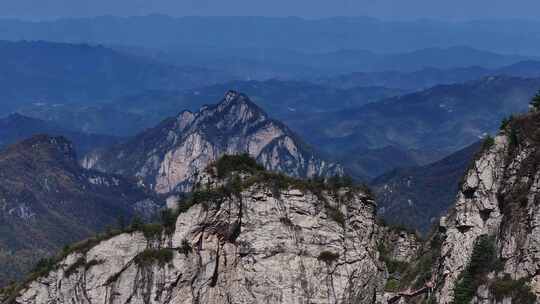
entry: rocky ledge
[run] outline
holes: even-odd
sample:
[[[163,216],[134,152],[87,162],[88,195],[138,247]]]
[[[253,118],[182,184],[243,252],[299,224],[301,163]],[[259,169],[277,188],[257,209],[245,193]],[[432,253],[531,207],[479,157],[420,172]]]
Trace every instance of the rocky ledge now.
[[[101,240],[75,246],[12,293],[9,302],[23,304],[68,303],[373,303],[384,286],[386,271],[377,251],[378,226],[375,217],[376,203],[361,189],[347,185],[333,185],[312,181],[301,181],[263,171],[252,162],[250,166],[243,166],[232,169],[225,165],[213,167],[199,178],[205,182],[186,200],[167,213],[176,215],[160,224],[133,225],[128,230]]]

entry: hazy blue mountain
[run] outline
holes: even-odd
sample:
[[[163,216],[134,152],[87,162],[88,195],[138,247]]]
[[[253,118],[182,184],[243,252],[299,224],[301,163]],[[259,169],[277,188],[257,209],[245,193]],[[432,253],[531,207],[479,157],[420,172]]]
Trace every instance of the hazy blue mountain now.
[[[96,46],[43,42],[10,42],[2,41],[0,45],[0,100],[3,106],[0,113],[7,113],[20,104],[27,104],[47,102],[52,103],[78,103],[103,101],[149,89],[174,89],[191,88],[211,84],[225,80],[223,74],[205,69],[188,67],[178,67],[154,62],[150,60],[118,52],[104,47]]]
[[[348,88],[360,86],[379,86],[409,90],[416,90],[425,89],[442,84],[451,84],[464,82],[474,80],[488,76],[506,75],[510,76],[530,78],[540,77],[540,61],[529,60],[518,62],[504,67],[493,69],[477,66],[443,69],[430,67],[411,72],[397,71],[396,70],[379,72],[357,72],[353,73],[321,78],[315,81],[318,84],[339,88]]]
[[[415,157],[414,153],[402,148],[394,146],[387,146],[382,148],[372,149],[359,148],[355,153],[348,153],[339,158],[340,162],[344,164],[353,177],[359,180],[367,181],[374,177],[395,169],[396,168],[402,168],[418,166],[420,162]]]
[[[370,153],[363,155],[362,151],[394,146],[406,151],[414,151],[420,164],[432,162],[463,148],[498,130],[501,120],[510,114],[526,111],[528,107],[528,101],[540,87],[540,78],[531,79],[500,76],[486,78],[461,84],[441,85],[423,91],[391,98],[357,108],[318,115],[305,115],[303,120],[291,121],[289,125],[309,142],[321,148],[329,154],[343,157],[349,160],[356,159],[355,164],[362,164],[364,157],[371,159]],[[365,174],[366,169],[358,171]]]
[[[432,164],[402,169],[397,169],[380,176],[372,181],[371,185],[376,195],[379,208],[378,214],[391,223],[404,225],[418,229],[423,232],[427,232],[431,227],[434,221],[446,211],[455,200],[459,185],[459,182],[469,167],[475,154],[480,150],[481,143],[478,142]]]
[[[180,65],[193,64],[209,68],[218,68],[242,78],[262,80],[270,78],[293,79],[310,79],[343,73],[360,72],[400,71],[409,72],[427,68],[446,69],[460,67],[476,66],[488,68],[495,68],[525,60],[530,58],[521,56],[503,55],[492,52],[479,50],[467,47],[433,48],[422,49],[410,52],[381,54],[365,50],[340,50],[329,52],[310,53],[306,52],[275,48],[258,49],[254,48],[213,48],[183,47],[177,50],[151,50],[143,48],[125,47],[118,47],[119,50],[138,55],[149,57],[155,60]]]
[[[271,80],[267,81],[237,81],[190,90],[178,91],[147,91],[119,98],[109,103],[89,106],[66,104],[62,105],[52,104],[33,105],[18,109],[22,114],[56,123],[70,129],[76,129],[84,132],[101,133],[119,136],[133,135],[146,128],[152,127],[165,118],[184,110],[194,111],[206,104],[210,104],[222,98],[223,93],[229,89],[245,92],[272,117],[286,122],[292,120],[302,119],[302,115],[335,111],[351,107],[355,107],[393,96],[401,95],[401,90],[378,87],[358,87],[347,89],[337,89],[305,82]]]
[[[78,19],[74,18],[49,21],[34,22],[5,19],[0,21],[0,39],[15,40],[45,40],[63,42],[85,42],[167,49],[186,47],[243,49],[247,48],[263,50],[276,48],[314,52],[330,52],[343,50],[366,49],[373,52],[398,53],[433,47],[450,47],[458,45],[466,45],[474,48],[506,53],[515,53],[517,49],[524,54],[539,54],[540,44],[540,23],[536,21],[504,20],[464,22],[447,22],[430,20],[406,21],[383,21],[372,18],[360,17],[339,17],[315,20],[292,17],[286,18],[254,17],[187,17],[175,18],[162,15],[150,15],[139,17],[114,17],[110,16]],[[288,35],[283,35],[285,29]]]
[[[475,67],[469,67],[449,69],[427,68],[411,72],[392,71],[374,72],[358,72],[323,78],[317,80],[316,83],[338,88],[347,88],[359,86],[382,86],[395,88],[399,88],[412,91],[430,88],[436,85],[458,83],[478,79],[492,74],[494,72],[487,68],[477,66]]]
[[[19,114],[13,114],[0,119],[0,149],[6,146],[38,134],[49,134],[57,136],[63,136],[72,141],[76,149],[82,154],[94,149],[107,147],[119,142],[120,138],[106,135],[90,134],[68,130],[53,123],[34,118],[27,117]]]

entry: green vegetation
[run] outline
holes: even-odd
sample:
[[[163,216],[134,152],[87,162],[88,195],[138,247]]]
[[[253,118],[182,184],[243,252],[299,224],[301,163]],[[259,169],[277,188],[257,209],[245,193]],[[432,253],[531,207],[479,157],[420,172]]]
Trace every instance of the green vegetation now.
[[[429,238],[429,248],[422,253],[418,259],[410,263],[408,267],[401,273],[400,287],[404,289],[411,287],[416,289],[422,286],[431,279],[433,266],[437,264],[440,253],[442,242],[440,239],[439,234],[435,233]]]
[[[508,117],[503,119],[500,126],[500,130],[505,130],[511,123],[514,119],[514,117],[515,116],[511,115]]]
[[[78,271],[78,269],[86,265],[86,259],[83,255],[83,257],[79,257],[75,262],[76,263],[71,264],[65,271],[65,276],[68,277],[74,274]]]
[[[519,140],[516,128],[515,127],[511,127],[509,137],[509,146],[513,148],[518,146],[519,142]]]
[[[326,263],[327,264],[331,264],[337,260],[338,258],[339,260],[339,255],[340,254],[329,251],[323,251],[319,254],[318,259],[318,260]]]
[[[186,239],[182,239],[181,244],[181,245],[178,249],[178,251],[186,256],[190,253],[191,253],[193,249],[191,245]]]
[[[176,225],[176,221],[178,216],[178,213],[170,209],[166,209],[161,211],[160,216],[161,214],[161,223],[163,227],[163,229],[166,233],[171,234],[173,233]]]
[[[525,279],[515,280],[511,279],[510,275],[505,275],[505,277],[497,279],[491,283],[490,291],[495,297],[497,301],[501,302],[504,298],[509,297],[512,299],[512,303],[527,304],[532,304],[536,303],[537,296],[531,291],[530,286],[528,286]]]
[[[385,285],[384,290],[387,292],[395,292],[399,291],[400,284],[399,280],[398,280],[394,278],[389,278],[391,279],[388,279]]]
[[[538,91],[534,97],[532,99],[530,103],[530,104],[533,108],[534,111],[540,110],[540,91]]]
[[[335,175],[337,176],[330,177],[327,182],[330,188],[337,188],[352,187],[353,185],[353,179],[349,176],[343,176]]]
[[[217,171],[217,177],[223,178],[229,175],[233,172],[253,173],[259,171],[263,171],[264,167],[257,163],[255,159],[251,158],[248,154],[242,154],[238,155],[226,155],[222,156],[219,160],[215,162],[214,166],[216,167]]]
[[[494,138],[489,135],[484,139],[484,141],[482,147],[482,151],[486,151],[490,149],[495,143]]]
[[[495,246],[495,239],[486,235],[481,235],[476,241],[473,250],[471,258],[466,268],[460,276],[458,281],[454,289],[454,304],[465,304],[470,302],[474,296],[476,289],[483,283],[487,282],[486,275],[498,268],[499,261],[497,260]]]
[[[103,263],[103,261],[97,260],[92,260],[88,261],[87,262],[86,257],[83,256],[79,258],[65,270],[64,274],[68,277],[72,275],[77,272],[79,268],[84,268],[85,271],[91,268],[92,267]]]
[[[143,225],[141,230],[146,238],[149,239],[155,239],[160,238],[164,229],[163,225],[158,223],[149,223],[151,224],[147,224]]]
[[[133,217],[130,227],[131,230],[136,231],[140,231],[142,228],[144,224],[144,221],[137,215]]]
[[[56,259],[52,258],[43,258],[38,261],[38,262],[33,270],[31,271],[32,277],[36,278],[39,277],[43,276],[47,274],[51,271],[55,269],[56,265]]]
[[[135,257],[135,263],[142,267],[151,265],[156,263],[161,267],[171,262],[173,258],[173,250],[168,248],[163,248],[159,249],[146,249]]]

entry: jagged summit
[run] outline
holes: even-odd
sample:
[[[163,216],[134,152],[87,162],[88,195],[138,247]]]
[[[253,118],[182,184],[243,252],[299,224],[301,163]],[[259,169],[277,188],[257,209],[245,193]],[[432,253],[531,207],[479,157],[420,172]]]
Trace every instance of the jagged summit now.
[[[154,128],[143,132],[127,143],[116,146],[106,151],[98,152],[88,156],[84,161],[85,166],[103,171],[134,176],[159,193],[182,192],[190,191],[198,173],[205,169],[208,164],[226,154],[248,154],[269,170],[282,172],[295,177],[331,176],[342,174],[343,170],[339,165],[323,160],[288,128],[281,123],[268,117],[264,111],[243,94],[229,90],[218,104],[204,107],[196,113],[184,111],[174,118],[167,119]]]

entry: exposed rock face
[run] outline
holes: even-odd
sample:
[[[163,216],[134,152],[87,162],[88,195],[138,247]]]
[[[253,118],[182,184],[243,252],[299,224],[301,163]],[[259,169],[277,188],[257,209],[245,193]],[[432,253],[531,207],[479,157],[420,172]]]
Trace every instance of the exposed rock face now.
[[[104,152],[98,152],[87,156],[83,163],[85,167],[137,177],[158,193],[186,192],[191,190],[197,178],[197,174],[222,155],[246,153],[255,158],[269,170],[282,172],[291,176],[302,177],[329,176],[344,173],[340,166],[321,159],[283,124],[271,119],[245,95],[230,91],[220,103],[214,106],[206,106],[196,113],[185,111],[174,118],[167,119],[155,128],[144,132],[129,142]]]
[[[540,295],[540,240],[540,211],[539,207],[540,157],[539,114],[529,114],[513,120],[510,124],[494,141],[493,145],[485,148],[483,153],[474,163],[466,175],[457,198],[455,208],[445,217],[441,219],[441,234],[443,241],[440,258],[440,265],[436,271],[437,285],[436,291],[437,303],[451,303],[454,295],[453,291],[459,276],[470,261],[475,241],[482,235],[494,236],[496,240],[496,251],[504,266],[497,270],[492,271],[489,275],[493,281],[506,275],[514,280],[523,279],[537,296]],[[473,303],[497,303],[489,287],[494,283],[487,281],[477,289]],[[507,297],[504,303],[512,303],[511,297]]]
[[[52,137],[45,135],[39,135],[9,147],[0,153],[0,232],[0,287],[11,280],[19,279],[25,271],[29,270],[37,259],[50,255],[69,243],[88,237],[96,232],[104,229],[106,225],[116,225],[118,217],[123,216],[127,221],[134,213],[151,214],[159,207],[157,199],[131,181],[125,178],[84,169],[78,165],[75,152],[71,143],[62,137]]]
[[[263,183],[256,183],[233,195],[224,196],[220,199],[202,202],[193,206],[177,218],[174,231],[149,238],[139,232],[122,234],[105,241],[86,251],[70,254],[57,265],[57,269],[30,282],[13,301],[22,304],[68,303],[303,303],[374,303],[384,284],[385,271],[376,248],[378,228],[375,219],[375,203],[360,190],[342,189],[332,194],[325,191],[318,195],[306,189],[297,189],[293,186],[278,191]],[[146,251],[171,255],[165,259],[142,259]],[[343,215],[342,220],[336,220],[336,209]]]
[[[422,241],[416,234],[411,232],[388,229],[383,228],[384,232],[381,234],[384,239],[388,244],[389,249],[390,247],[389,257],[393,260],[401,262],[409,262],[413,260],[418,257],[419,251],[422,245]]]

